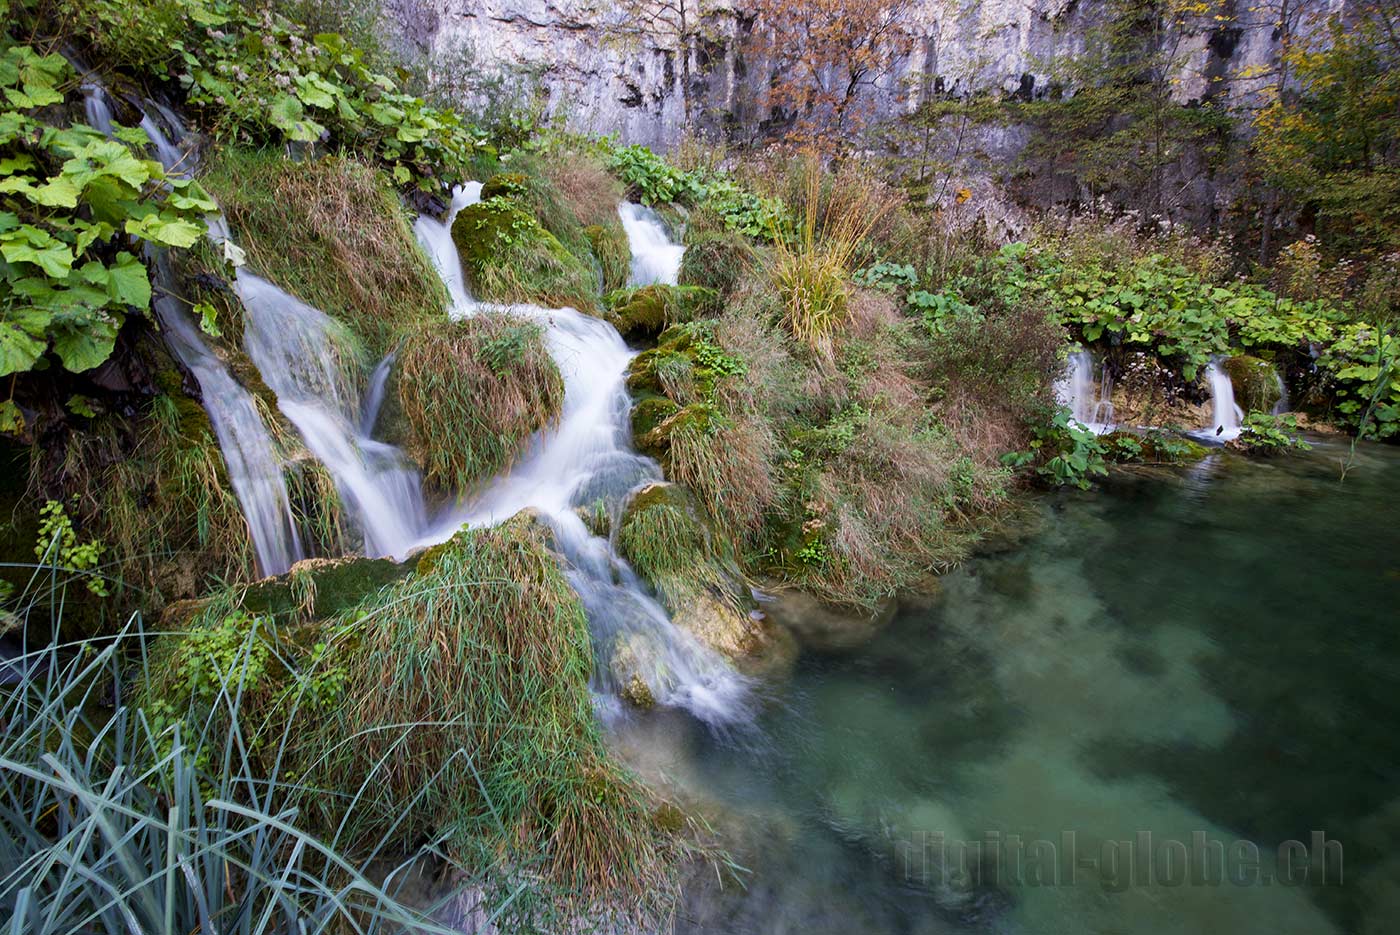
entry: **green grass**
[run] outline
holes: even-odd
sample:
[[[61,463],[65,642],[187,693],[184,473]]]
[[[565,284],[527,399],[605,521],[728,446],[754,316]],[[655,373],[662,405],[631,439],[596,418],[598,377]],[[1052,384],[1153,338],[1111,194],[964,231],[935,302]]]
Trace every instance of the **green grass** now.
[[[285,781],[276,770],[268,774],[250,756],[242,728],[242,677],[235,652],[232,678],[211,692],[218,721],[152,716],[130,704],[118,686],[114,708],[105,703],[146,640],[137,621],[113,638],[76,644],[45,643],[37,628],[28,634],[33,648],[19,663],[38,668],[39,676],[0,692],[0,721],[7,726],[0,744],[0,912],[7,932],[40,935],[51,933],[212,932],[253,935],[354,930],[362,932],[448,932],[395,893],[408,868],[402,856],[370,848],[354,856],[308,829],[297,804],[316,792]],[[355,797],[340,802],[347,815],[357,810]]]
[[[684,487],[673,484],[652,484],[635,493],[627,504],[620,520],[617,539],[618,549],[640,575],[653,585],[667,607],[675,609],[694,599],[706,588],[713,588],[723,594],[734,591],[741,578],[735,560],[733,547],[713,526],[691,493]]]
[[[498,474],[512,463],[533,433],[556,421],[561,411],[564,389],[561,375],[545,347],[539,326],[514,316],[491,313],[458,322],[443,322],[421,327],[406,337],[398,358],[396,385],[400,408],[410,431],[410,448],[423,466],[428,479],[444,489],[465,493],[476,484]]]
[[[553,234],[546,230],[522,202],[499,195],[461,210],[451,231],[474,295],[485,301],[508,303],[534,303],[550,307],[571,306],[586,311],[596,310],[601,293],[600,274],[573,253]]]
[[[201,176],[231,225],[235,241],[247,252],[250,269],[349,326],[373,354],[383,354],[390,348],[398,331],[417,322],[439,318],[446,306],[446,294],[440,278],[413,238],[410,218],[387,178],[380,172],[348,157],[330,156],[302,162],[288,160],[278,151],[229,148],[219,151]]]

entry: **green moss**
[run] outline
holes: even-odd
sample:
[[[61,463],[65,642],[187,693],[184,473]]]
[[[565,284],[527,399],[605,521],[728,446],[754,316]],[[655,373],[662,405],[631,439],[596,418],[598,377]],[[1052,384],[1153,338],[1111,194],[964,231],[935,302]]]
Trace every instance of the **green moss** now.
[[[669,325],[709,316],[719,310],[717,294],[712,290],[695,286],[675,286],[655,284],[639,288],[611,293],[605,298],[610,308],[605,316],[626,338],[654,337]],[[689,344],[690,335],[680,331],[668,332],[667,344],[681,350]]]
[[[1281,397],[1277,371],[1271,362],[1255,357],[1242,355],[1226,359],[1223,366],[1231,381],[1237,403],[1247,412],[1270,412]]]
[[[671,400],[663,396],[649,396],[639,399],[631,409],[630,420],[634,442],[641,451],[654,453],[655,444],[649,439],[650,434],[668,419],[680,411],[679,407]]]
[[[377,594],[381,589],[411,574],[415,569],[415,563],[400,563],[387,559],[346,558],[342,559],[312,559],[301,562],[289,573],[250,584],[242,595],[241,606],[246,612],[267,616],[283,616],[300,615],[315,619],[323,619],[345,612]]]
[[[428,479],[445,489],[461,492],[505,469],[515,459],[530,436],[559,418],[565,392],[560,372],[546,349],[540,327],[532,322],[506,314],[491,314],[454,322],[442,322],[418,329],[405,339],[400,354],[395,393],[409,430],[410,449],[424,468]]]
[[[501,173],[494,175],[483,184],[480,195],[483,201],[498,197],[509,198],[518,198],[528,197],[530,190],[530,178],[523,173]]]
[[[596,310],[599,292],[596,274],[515,201],[497,197],[463,209],[454,223],[452,233],[467,276],[477,297],[488,301],[536,303],[551,306],[571,306],[586,310]]]

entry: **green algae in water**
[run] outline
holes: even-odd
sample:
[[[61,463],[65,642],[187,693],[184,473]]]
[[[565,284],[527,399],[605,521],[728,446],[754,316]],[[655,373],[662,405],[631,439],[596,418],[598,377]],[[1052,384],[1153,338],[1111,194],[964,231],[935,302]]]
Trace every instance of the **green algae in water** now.
[[[1341,445],[1325,443],[1308,457],[1256,462],[1221,455],[1181,474],[1116,479],[1102,491],[1046,499],[1044,526],[1020,548],[978,559],[944,579],[945,596],[933,609],[904,614],[870,643],[846,655],[806,654],[792,683],[776,687],[760,737],[739,741],[684,731],[664,712],[635,726],[674,782],[702,802],[752,878],[718,893],[710,876],[691,881],[682,932],[745,932],[1310,933],[1386,933],[1400,913],[1400,659],[1400,450],[1368,447],[1344,485],[1337,482]],[[1308,841],[1316,829],[1343,845],[1345,879],[1341,886],[1135,885],[1108,871],[1080,870],[1074,886],[991,885],[989,867],[982,885],[929,885],[912,855],[933,835],[984,841],[988,832],[1063,843],[1062,832],[1074,831],[1078,853],[1099,856],[1105,843],[1151,832],[1155,840],[1249,840],[1261,847],[1263,872],[1272,872],[1280,841]]]

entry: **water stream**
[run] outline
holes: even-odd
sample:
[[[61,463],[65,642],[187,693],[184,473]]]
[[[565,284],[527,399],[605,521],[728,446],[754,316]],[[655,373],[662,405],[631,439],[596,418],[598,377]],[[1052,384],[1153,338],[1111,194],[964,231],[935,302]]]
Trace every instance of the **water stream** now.
[[[1212,404],[1212,424],[1202,435],[1208,439],[1213,439],[1223,442],[1232,441],[1240,436],[1244,413],[1235,401],[1233,385],[1219,358],[1212,358],[1207,366],[1205,377],[1211,394]]]
[[[609,542],[589,531],[577,511],[602,499],[616,520],[627,494],[641,484],[662,479],[658,464],[631,449],[625,372],[634,354],[611,325],[570,308],[550,309],[526,305],[502,307],[475,302],[466,287],[449,225],[456,212],[480,199],[479,183],[457,190],[446,222],[420,217],[414,230],[453,294],[452,316],[507,313],[537,321],[543,329],[546,346],[564,378],[565,394],[559,423],[532,439],[524,456],[470,501],[447,512],[428,528],[419,544],[441,541],[464,524],[478,526],[501,522],[523,509],[536,509],[553,529],[557,547],[567,562],[567,573],[587,612],[599,664],[596,668],[598,696],[608,711],[618,711],[610,661],[614,653],[626,651],[641,663],[641,673],[660,704],[682,707],[708,724],[732,723],[745,718],[748,684],[723,658],[671,624],[667,614]],[[684,248],[670,241],[662,224],[647,222],[627,228],[634,258],[634,282],[675,282]],[[638,206],[624,205],[618,209],[624,218]]]
[[[164,255],[154,253],[154,287],[153,308],[169,349],[199,384],[201,400],[217,438],[229,477],[248,526],[260,572],[269,575],[282,574],[305,555],[286,487],[283,466],[253,397],[231,374],[225,364],[209,349],[185,306],[171,291],[172,276]],[[144,112],[140,124],[151,140],[153,153],[171,174],[187,175],[192,169],[189,154],[178,145],[183,135],[178,119],[166,109],[147,102],[162,117],[159,122]],[[89,83],[83,86],[87,123],[108,136],[113,132],[113,113],[107,93],[99,84]]]
[[[617,210],[632,249],[630,285],[641,286],[659,283],[674,285],[678,279],[679,270],[685,247],[672,241],[660,216],[651,208],[625,201]]]
[[[1114,409],[1111,401],[1112,383],[1106,367],[1102,368],[1098,377],[1095,376],[1095,362],[1092,353],[1086,350],[1071,352],[1067,360],[1065,372],[1056,384],[1056,395],[1060,404],[1069,408],[1075,422],[1099,435],[1115,430]]]

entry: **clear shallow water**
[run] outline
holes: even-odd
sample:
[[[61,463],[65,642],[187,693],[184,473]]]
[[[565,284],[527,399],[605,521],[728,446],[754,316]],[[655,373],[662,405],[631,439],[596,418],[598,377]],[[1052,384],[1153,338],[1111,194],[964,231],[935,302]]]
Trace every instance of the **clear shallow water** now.
[[[690,881],[681,932],[1383,933],[1400,921],[1400,581],[1400,450],[1367,449],[1344,486],[1336,482],[1337,447],[1325,447],[1305,458],[1255,463],[1220,455],[1182,475],[1117,479],[1105,491],[1046,499],[1038,531],[1014,548],[983,556],[944,579],[944,595],[932,608],[906,611],[865,647],[839,655],[805,653],[792,680],[779,686],[755,736],[717,738],[673,713],[642,719],[622,738],[652,781],[670,782],[710,817],[740,863],[753,870],[746,889],[717,890],[712,872]],[[1038,885],[1024,862],[1021,885],[993,884],[989,868],[980,886],[939,879],[933,836],[986,842],[988,831],[1050,841],[1065,852],[1063,832],[1074,831],[1077,855],[1102,856],[1104,843],[1151,832],[1158,856],[1164,839],[1250,840],[1261,848],[1259,875],[1277,875],[1276,847],[1287,838],[1308,842],[1315,829],[1343,845],[1342,886],[1176,885],[1159,862],[1156,880],[1129,886],[1126,868],[1080,869],[1072,885]]]

